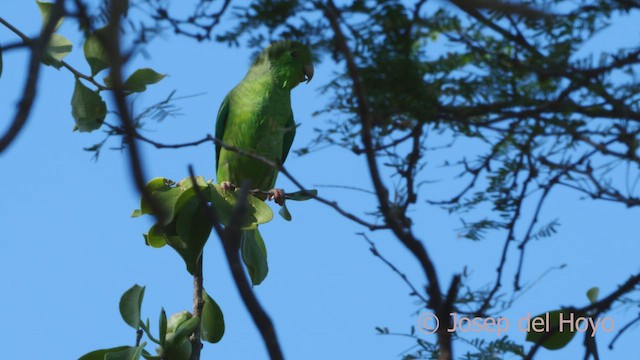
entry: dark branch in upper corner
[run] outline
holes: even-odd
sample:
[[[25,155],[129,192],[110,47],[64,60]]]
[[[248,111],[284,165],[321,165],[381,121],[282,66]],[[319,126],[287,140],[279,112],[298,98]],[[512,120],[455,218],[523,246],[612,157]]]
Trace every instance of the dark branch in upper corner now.
[[[180,19],[172,16],[167,8],[160,5],[154,6],[150,0],[148,2],[155,12],[152,16],[154,20],[161,22],[165,22],[169,24],[175,34],[185,36],[200,41],[211,39],[212,30],[220,23],[222,17],[226,12],[232,0],[224,0],[218,11],[207,13],[208,7],[214,2],[202,0],[193,12],[187,19]]]
[[[476,10],[483,9],[497,11],[507,14],[513,14],[531,18],[542,18],[552,16],[554,15],[541,9],[537,9],[526,4],[508,1],[486,0],[448,0],[461,8],[473,9]]]
[[[29,62],[27,80],[18,107],[18,109],[8,130],[0,139],[0,153],[6,150],[10,144],[11,144],[27,122],[30,112],[37,93],[37,81],[39,76],[41,64],[40,63],[44,53],[46,45],[55,29],[55,25],[64,13],[63,0],[56,0],[52,12],[48,21],[43,28],[39,37],[36,41],[30,41],[31,46],[31,56]],[[10,24],[0,17],[0,23],[13,31],[24,40],[24,35]]]
[[[110,88],[96,81],[94,77],[84,74],[68,63],[63,60],[59,62],[63,67],[69,71],[77,78],[81,78],[89,82],[96,87],[100,91],[106,90],[110,90]],[[32,50],[35,49],[34,46],[40,43],[42,38],[45,33],[43,32],[40,36],[40,38],[35,40],[31,38],[22,32],[0,16],[0,23],[9,29],[22,39],[23,45],[32,47]],[[53,32],[47,36],[47,40],[51,36]],[[64,12],[60,14],[60,17],[64,15]],[[29,74],[32,74],[31,68]],[[52,27],[52,31],[54,30]]]
[[[119,31],[109,31],[107,35],[102,35],[100,39],[107,50],[111,64],[110,75],[113,85],[113,96],[119,115],[124,138],[128,145],[127,147],[134,184],[144,199],[148,201],[152,209],[154,214],[162,214],[156,201],[146,188],[146,184],[143,167],[136,140],[136,129],[127,105],[126,96],[123,85],[123,77],[122,75],[123,63]],[[118,1],[113,1],[109,9],[112,21],[110,25],[115,29],[119,29],[120,20],[120,16],[123,12],[123,3]]]

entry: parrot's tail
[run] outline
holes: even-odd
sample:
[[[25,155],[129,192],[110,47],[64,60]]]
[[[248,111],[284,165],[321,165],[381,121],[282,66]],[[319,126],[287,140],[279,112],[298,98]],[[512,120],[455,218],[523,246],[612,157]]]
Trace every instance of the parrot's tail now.
[[[241,233],[241,251],[243,260],[248,271],[253,285],[259,285],[266,277],[268,272],[267,255],[266,248],[263,240],[257,227],[255,229],[247,230],[243,230]]]

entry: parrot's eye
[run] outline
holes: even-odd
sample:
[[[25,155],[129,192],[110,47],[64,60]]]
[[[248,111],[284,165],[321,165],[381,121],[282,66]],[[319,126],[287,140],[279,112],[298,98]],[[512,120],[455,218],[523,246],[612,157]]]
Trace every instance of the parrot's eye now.
[[[293,58],[297,58],[297,53],[295,51],[291,51],[290,54],[291,57]]]

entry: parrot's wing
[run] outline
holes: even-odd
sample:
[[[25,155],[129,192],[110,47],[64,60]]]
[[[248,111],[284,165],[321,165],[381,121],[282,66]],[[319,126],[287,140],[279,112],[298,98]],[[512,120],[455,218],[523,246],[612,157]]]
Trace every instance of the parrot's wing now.
[[[289,121],[286,127],[286,131],[284,132],[283,145],[283,150],[281,158],[281,163],[284,164],[289,152],[295,137],[296,130],[296,126],[295,122],[293,118],[293,113],[291,113]]]
[[[229,110],[229,98],[230,97],[226,96],[223,101],[218,112],[217,117],[216,123],[215,136],[218,140],[222,141],[226,126]],[[216,144],[216,172],[218,168],[221,147],[219,144]]]

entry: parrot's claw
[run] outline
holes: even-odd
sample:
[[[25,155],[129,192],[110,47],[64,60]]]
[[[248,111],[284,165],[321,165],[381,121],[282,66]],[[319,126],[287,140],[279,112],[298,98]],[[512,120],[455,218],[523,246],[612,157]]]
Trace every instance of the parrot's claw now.
[[[234,191],[236,187],[232,183],[227,181],[222,181],[224,182],[220,183],[220,186],[223,191]]]
[[[283,206],[285,201],[285,193],[283,189],[273,189],[268,191],[268,192],[267,198],[270,200],[274,200],[278,205]]]

